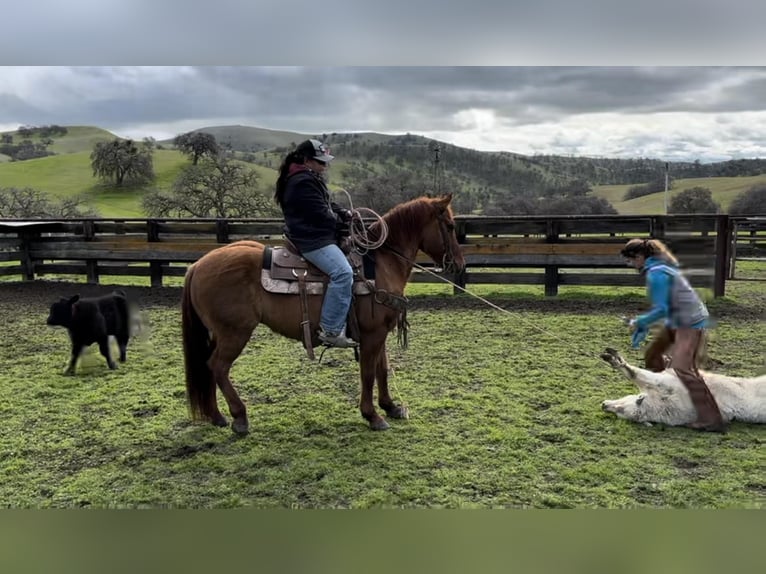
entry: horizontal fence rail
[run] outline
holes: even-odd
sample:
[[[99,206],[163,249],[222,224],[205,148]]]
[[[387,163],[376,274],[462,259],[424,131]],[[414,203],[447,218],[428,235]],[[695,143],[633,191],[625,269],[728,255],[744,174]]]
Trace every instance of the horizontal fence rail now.
[[[636,237],[662,239],[680,259],[685,271],[695,286],[712,288],[715,296],[724,296],[726,279],[734,277],[736,258],[766,257],[766,217],[737,218],[724,215],[654,216],[459,216],[455,217],[456,231],[468,267],[461,274],[443,276],[462,287],[472,284],[544,284],[546,295],[555,296],[560,285],[638,286],[644,281],[634,270],[628,269],[619,251],[627,240]],[[101,218],[61,220],[0,220],[0,275],[19,275],[27,281],[48,274],[85,275],[89,283],[97,283],[102,275],[149,277],[151,286],[161,286],[164,277],[183,277],[188,265],[212,249],[240,239],[251,239],[270,245],[282,245],[282,219],[111,219]],[[417,282],[437,282],[431,274],[415,270],[411,280]],[[425,254],[420,253],[417,262],[425,267],[433,265]]]

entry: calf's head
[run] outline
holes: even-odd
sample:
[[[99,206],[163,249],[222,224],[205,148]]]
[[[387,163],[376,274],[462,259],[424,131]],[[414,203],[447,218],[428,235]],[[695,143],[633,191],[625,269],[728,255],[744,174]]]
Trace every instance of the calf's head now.
[[[62,298],[58,301],[52,304],[50,308],[49,315],[46,322],[51,326],[58,326],[69,327],[71,324],[73,312],[73,305],[80,299],[79,295],[75,295],[69,298]]]
[[[643,394],[636,395],[628,395],[618,399],[610,400],[606,400],[602,402],[602,410],[615,414],[618,418],[641,423],[649,421],[646,410],[643,405],[647,395]]]

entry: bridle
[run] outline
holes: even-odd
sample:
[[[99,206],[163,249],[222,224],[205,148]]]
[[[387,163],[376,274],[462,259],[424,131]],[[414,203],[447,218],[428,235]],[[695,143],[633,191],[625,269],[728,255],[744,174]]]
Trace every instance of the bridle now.
[[[442,267],[445,273],[453,273],[457,270],[457,266],[455,262],[455,255],[453,251],[451,239],[452,234],[455,228],[455,223],[447,218],[447,210],[441,211],[437,217],[444,250],[444,254],[442,260]]]

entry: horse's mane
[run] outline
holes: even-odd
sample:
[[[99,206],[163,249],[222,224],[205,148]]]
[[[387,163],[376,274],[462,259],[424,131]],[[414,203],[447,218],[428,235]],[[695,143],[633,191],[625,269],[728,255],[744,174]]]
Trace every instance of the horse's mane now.
[[[416,198],[395,206],[382,217],[388,227],[388,242],[395,245],[401,245],[409,241],[414,237],[419,237],[425,224],[437,215],[433,205],[439,198],[423,197]],[[370,227],[371,235],[378,237],[380,226],[377,222]]]

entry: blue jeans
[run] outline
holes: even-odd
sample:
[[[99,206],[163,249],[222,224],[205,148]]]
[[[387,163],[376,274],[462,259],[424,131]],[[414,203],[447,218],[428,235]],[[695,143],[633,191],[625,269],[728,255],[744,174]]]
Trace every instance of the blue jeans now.
[[[341,249],[335,244],[331,244],[318,249],[302,253],[302,256],[329,276],[330,281],[327,286],[323,302],[320,319],[320,327],[326,332],[337,334],[344,330],[352,298],[353,271]]]

